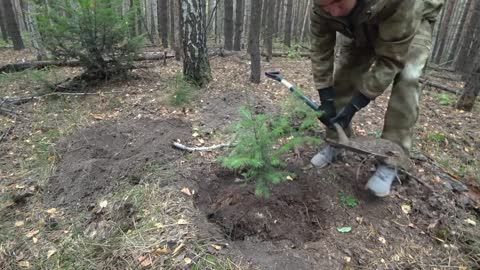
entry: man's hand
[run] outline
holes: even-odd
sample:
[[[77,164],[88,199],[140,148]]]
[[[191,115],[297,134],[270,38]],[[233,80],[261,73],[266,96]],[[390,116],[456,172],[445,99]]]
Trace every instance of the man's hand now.
[[[332,123],[338,123],[341,127],[345,129],[349,126],[352,119],[356,112],[357,112],[364,107],[368,105],[368,104],[371,100],[367,97],[362,94],[358,94],[352,98],[352,101],[346,106],[333,118],[331,120]]]
[[[323,124],[329,128],[333,128],[333,124],[331,121],[332,118],[336,116],[336,111],[334,103],[335,91],[333,87],[329,87],[318,90],[320,98],[321,104],[320,108],[323,112],[322,116],[318,118]]]

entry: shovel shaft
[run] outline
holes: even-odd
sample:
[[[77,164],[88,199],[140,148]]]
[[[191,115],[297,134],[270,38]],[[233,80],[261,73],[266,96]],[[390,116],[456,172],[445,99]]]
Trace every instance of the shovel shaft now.
[[[276,80],[280,82],[287,87],[293,93],[299,98],[303,100],[305,104],[306,104],[311,108],[316,111],[320,111],[320,106],[308,97],[303,94],[300,90],[283,78],[283,77],[279,72],[275,71],[271,72],[266,72],[265,75],[270,78]]]

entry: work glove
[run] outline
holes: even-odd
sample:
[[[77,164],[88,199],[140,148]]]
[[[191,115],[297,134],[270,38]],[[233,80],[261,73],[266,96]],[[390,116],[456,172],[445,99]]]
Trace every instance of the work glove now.
[[[323,113],[319,119],[323,124],[329,128],[333,128],[333,123],[332,125],[331,119],[336,116],[336,111],[334,103],[335,91],[333,87],[326,87],[328,88],[319,89],[318,91],[320,98],[321,104],[320,108],[323,112]]]
[[[362,94],[357,94],[359,95],[354,96],[349,104],[342,109],[335,117],[330,120],[333,123],[337,123],[344,129],[345,129],[349,126],[352,119],[356,112],[357,112],[364,107],[368,105],[371,100],[369,98]]]

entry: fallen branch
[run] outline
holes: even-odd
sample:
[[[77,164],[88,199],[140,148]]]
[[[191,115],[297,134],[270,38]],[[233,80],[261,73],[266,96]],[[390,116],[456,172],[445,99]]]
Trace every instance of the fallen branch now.
[[[215,145],[207,147],[189,147],[179,143],[175,142],[173,144],[175,147],[180,149],[183,150],[191,152],[196,151],[211,151],[225,147],[230,147],[234,145],[230,144],[223,144]]]
[[[289,53],[287,52],[273,52],[272,55],[272,57],[287,57]],[[301,57],[310,57],[310,52],[300,52],[297,54]],[[263,52],[262,51],[262,56],[267,56],[267,54]]]
[[[40,61],[24,62],[8,64],[0,67],[0,73],[10,73],[23,71],[29,69],[42,69],[50,66],[65,67],[76,67],[81,66],[81,62],[77,60],[73,60],[69,61]],[[174,55],[167,55],[162,53],[160,54],[147,54],[136,57],[133,61],[140,61],[161,60],[165,60],[169,58],[174,58]]]
[[[438,89],[458,95],[463,91],[455,89],[454,89],[447,86],[443,85],[442,84],[430,81],[431,80],[421,78],[419,81],[421,83]]]
[[[90,93],[86,92],[78,92],[80,93],[72,92],[52,92],[44,94],[22,97],[4,98],[0,104],[4,104],[19,105],[29,102],[33,100],[39,99],[50,96],[77,96],[98,95],[109,94],[122,93],[122,91],[111,91],[109,92],[94,92]],[[0,111],[5,110],[0,107]],[[7,110],[9,112],[13,112],[8,110]]]

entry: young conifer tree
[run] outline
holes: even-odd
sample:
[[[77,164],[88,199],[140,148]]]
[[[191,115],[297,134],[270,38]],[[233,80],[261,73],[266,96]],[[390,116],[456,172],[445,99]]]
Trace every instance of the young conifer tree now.
[[[282,156],[299,145],[307,143],[315,144],[319,142],[315,137],[303,136],[303,130],[295,130],[292,120],[293,115],[288,115],[276,116],[269,114],[258,114],[252,113],[248,108],[242,108],[240,112],[242,119],[235,127],[235,146],[228,156],[221,159],[223,166],[229,169],[240,171],[246,179],[256,181],[255,194],[260,197],[270,197],[270,192],[269,185],[276,184],[288,179],[291,174],[284,170]],[[304,118],[309,121],[311,119]]]
[[[135,16],[133,7],[122,17],[122,0],[65,0],[63,1],[49,1],[48,7],[39,7],[38,19],[40,32],[44,43],[47,49],[55,58],[64,59],[79,59],[84,69],[84,78],[93,80],[106,79],[116,76],[122,76],[132,68],[132,60],[139,52],[143,45],[143,36],[129,37],[132,21],[131,16]]]

